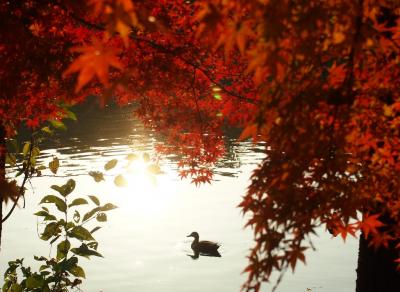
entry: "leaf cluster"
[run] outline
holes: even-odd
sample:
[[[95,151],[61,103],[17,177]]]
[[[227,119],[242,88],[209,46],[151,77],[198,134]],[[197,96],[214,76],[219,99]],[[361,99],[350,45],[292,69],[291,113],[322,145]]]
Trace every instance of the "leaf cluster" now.
[[[64,185],[52,185],[51,188],[57,192],[57,194],[47,195],[43,197],[39,204],[43,206],[35,215],[41,218],[43,227],[41,233],[40,238],[52,245],[56,245],[56,256],[48,258],[41,256],[39,257],[35,256],[36,261],[41,262],[41,266],[37,272],[33,272],[30,267],[23,266],[23,259],[9,262],[9,266],[5,273],[3,289],[4,292],[25,291],[66,291],[77,287],[86,276],[84,270],[79,264],[79,257],[91,258],[93,256],[102,257],[101,253],[97,252],[98,244],[93,235],[102,226],[96,226],[90,230],[87,227],[89,221],[96,220],[99,224],[107,221],[107,212],[118,207],[110,203],[101,204],[99,199],[93,195],[87,196],[87,198],[81,197],[70,199],[70,195],[74,191],[76,184],[73,179],[69,179]],[[91,204],[95,206],[91,209],[87,210],[81,214],[83,206],[88,206]],[[17,270],[21,271],[22,275],[21,277]]]

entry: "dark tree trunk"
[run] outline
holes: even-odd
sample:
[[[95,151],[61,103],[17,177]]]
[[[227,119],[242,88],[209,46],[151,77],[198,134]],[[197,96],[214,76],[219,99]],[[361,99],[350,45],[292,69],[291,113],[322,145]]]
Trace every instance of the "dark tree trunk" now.
[[[396,292],[400,291],[400,272],[396,270],[396,264],[394,260],[399,257],[398,251],[394,249],[395,244],[392,244],[388,249],[380,248],[376,250],[372,247],[368,247],[368,243],[363,234],[360,237],[358,262],[356,286],[356,292]]]
[[[5,158],[6,154],[5,137],[5,131],[2,125],[0,125],[0,181],[5,179]],[[3,205],[3,199],[1,189],[0,192],[0,250],[1,248],[2,231]]]

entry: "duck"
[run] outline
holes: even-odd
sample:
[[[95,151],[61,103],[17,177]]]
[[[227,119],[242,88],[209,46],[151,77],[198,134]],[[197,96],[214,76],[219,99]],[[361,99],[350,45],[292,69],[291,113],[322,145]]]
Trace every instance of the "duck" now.
[[[218,243],[210,241],[199,241],[199,235],[197,232],[193,232],[186,237],[193,237],[194,239],[191,245],[192,250],[194,251],[195,255],[198,254],[209,256],[214,256],[219,257],[221,256],[218,251],[218,248],[221,246]]]

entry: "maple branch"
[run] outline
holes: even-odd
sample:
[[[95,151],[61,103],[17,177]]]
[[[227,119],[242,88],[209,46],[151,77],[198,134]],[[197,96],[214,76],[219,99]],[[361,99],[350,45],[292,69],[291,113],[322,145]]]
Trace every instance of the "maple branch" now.
[[[211,76],[210,72],[202,67],[201,68],[201,64],[197,64],[196,62],[189,60],[185,58],[181,55],[176,53],[180,48],[170,49],[160,44],[153,41],[136,35],[132,33],[128,36],[133,40],[145,43],[158,50],[162,52],[173,56],[177,58],[186,64],[198,70],[211,82],[218,86],[222,91],[231,96],[250,103],[253,104],[260,104],[260,100],[253,99],[243,96],[236,92],[228,89],[221,83]],[[105,28],[102,26],[88,21],[75,15],[74,13],[70,12],[70,15],[73,19],[89,28],[95,29],[101,31],[105,31]],[[66,7],[59,4],[66,10]]]
[[[194,69],[193,72],[192,90],[192,94],[195,101],[196,109],[198,117],[200,124],[200,130],[201,138],[203,145],[204,148],[206,148],[206,144],[204,140],[204,125],[203,118],[202,118],[198,102],[198,98],[197,98],[195,86],[196,78],[196,69]]]
[[[344,82],[346,92],[346,96],[351,99],[347,102],[351,105],[354,101],[354,95],[352,95],[352,89],[354,81],[354,66],[355,52],[358,40],[359,40],[361,32],[361,28],[363,24],[362,20],[363,14],[363,6],[364,0],[359,0],[358,5],[358,14],[356,18],[355,25],[355,32],[351,48],[349,55],[348,69],[348,73]]]

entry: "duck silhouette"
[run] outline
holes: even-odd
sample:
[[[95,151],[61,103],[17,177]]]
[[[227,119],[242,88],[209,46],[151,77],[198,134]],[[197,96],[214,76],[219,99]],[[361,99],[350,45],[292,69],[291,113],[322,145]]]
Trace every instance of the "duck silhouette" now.
[[[204,256],[221,257],[220,253],[218,251],[219,246],[220,248],[220,244],[210,241],[199,241],[199,234],[196,232],[192,232],[191,234],[186,237],[193,237],[194,239],[191,245],[191,247],[194,253],[194,255],[188,255],[192,257],[192,259],[197,259],[200,255]]]

